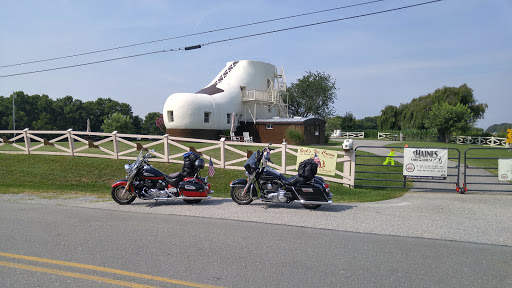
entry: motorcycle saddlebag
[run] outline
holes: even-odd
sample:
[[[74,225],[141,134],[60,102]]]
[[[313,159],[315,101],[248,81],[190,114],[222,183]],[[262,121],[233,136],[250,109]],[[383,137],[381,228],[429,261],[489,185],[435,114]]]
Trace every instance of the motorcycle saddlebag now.
[[[325,195],[323,188],[319,185],[315,184],[314,185],[308,184],[305,184],[301,185],[296,185],[295,190],[303,200],[310,201],[323,201],[327,202],[328,200]]]
[[[179,188],[182,194],[187,197],[207,197],[207,192],[204,185],[198,181],[194,180],[189,180],[187,181],[183,181],[179,183]]]

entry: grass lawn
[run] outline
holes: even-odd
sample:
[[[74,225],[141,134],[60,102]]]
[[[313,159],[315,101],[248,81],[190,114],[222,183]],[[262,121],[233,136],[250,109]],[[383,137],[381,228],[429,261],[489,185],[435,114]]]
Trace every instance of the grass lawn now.
[[[67,194],[91,194],[101,197],[110,198],[111,184],[120,179],[125,178],[124,164],[129,161],[97,158],[61,156],[41,155],[11,154],[0,153],[0,176],[2,180],[0,184],[0,193],[45,193],[49,192]],[[379,201],[399,197],[405,193],[406,189],[358,189],[348,188],[336,183],[329,183],[334,202],[358,202]],[[213,197],[230,197],[230,182],[239,178],[245,178],[244,171],[217,168],[215,176],[208,179],[214,192]],[[155,167],[168,174],[181,170],[181,164],[153,162]],[[203,170],[203,177],[207,172]]]

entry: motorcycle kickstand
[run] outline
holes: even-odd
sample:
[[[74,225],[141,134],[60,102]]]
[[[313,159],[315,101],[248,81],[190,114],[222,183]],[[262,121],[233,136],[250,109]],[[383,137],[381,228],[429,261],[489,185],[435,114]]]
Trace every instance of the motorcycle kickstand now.
[[[155,199],[155,203],[154,201],[153,205],[150,206],[150,208],[152,208],[157,204],[158,200],[159,199]]]

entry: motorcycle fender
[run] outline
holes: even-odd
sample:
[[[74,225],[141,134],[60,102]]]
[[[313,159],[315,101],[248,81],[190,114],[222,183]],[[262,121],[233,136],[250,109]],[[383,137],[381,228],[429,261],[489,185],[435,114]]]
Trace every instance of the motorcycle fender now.
[[[117,181],[113,185],[112,183],[112,188],[120,186],[126,186],[127,182],[127,180],[125,179]],[[134,193],[134,189],[133,185],[130,185],[129,189],[132,194]]]
[[[237,179],[230,184],[231,187],[237,187],[235,186],[245,187],[247,184],[247,179]],[[255,186],[252,182],[248,189],[250,192],[251,190],[251,197],[255,198],[258,194]]]
[[[244,186],[244,188],[247,184],[247,179],[239,179],[232,181],[230,185],[231,187],[238,186]]]

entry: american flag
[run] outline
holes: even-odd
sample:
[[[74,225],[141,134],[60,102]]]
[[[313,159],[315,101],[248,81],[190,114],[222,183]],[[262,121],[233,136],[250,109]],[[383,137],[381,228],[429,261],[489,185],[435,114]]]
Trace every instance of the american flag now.
[[[213,165],[213,163],[211,159],[211,158],[210,156],[209,164],[208,175],[209,177],[213,177],[215,173],[215,169]]]
[[[319,167],[321,163],[321,162],[319,158],[315,152],[314,158],[314,162],[318,164]]]

